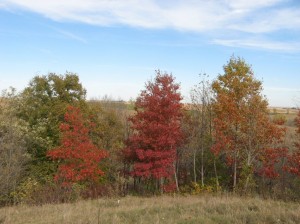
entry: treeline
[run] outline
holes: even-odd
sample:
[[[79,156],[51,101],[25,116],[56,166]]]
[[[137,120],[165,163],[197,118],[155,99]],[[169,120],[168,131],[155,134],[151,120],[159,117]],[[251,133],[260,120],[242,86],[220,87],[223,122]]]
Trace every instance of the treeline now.
[[[156,70],[156,77],[147,83],[135,101],[129,104],[107,98],[96,100],[86,100],[86,91],[81,84],[77,75],[72,73],[63,75],[51,74],[34,77],[25,89],[17,93],[13,88],[3,92],[0,103],[0,201],[2,205],[14,203],[31,203],[36,204],[71,201],[80,198],[133,194],[148,195],[173,192],[195,194],[227,191],[242,194],[258,194],[264,197],[282,198],[292,200],[299,199],[300,175],[300,112],[295,120],[295,128],[285,126],[285,118],[281,116],[270,117],[267,99],[262,94],[262,83],[256,79],[251,68],[243,59],[232,57],[224,67],[224,73],[211,82],[206,75],[200,75],[200,81],[191,91],[191,103],[189,107],[183,106],[180,86],[172,75]]]

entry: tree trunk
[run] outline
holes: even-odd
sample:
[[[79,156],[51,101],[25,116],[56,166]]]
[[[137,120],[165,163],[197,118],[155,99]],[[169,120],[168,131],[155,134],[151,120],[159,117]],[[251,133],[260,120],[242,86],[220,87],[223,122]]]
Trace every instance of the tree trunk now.
[[[194,150],[193,161],[193,165],[194,177],[194,181],[196,184],[197,180],[196,165],[196,150]]]
[[[164,192],[163,185],[164,187],[164,179],[162,176],[160,179],[160,193],[163,194]]]
[[[174,162],[174,175],[176,187],[177,193],[179,190],[178,181],[176,169],[176,162]]]
[[[202,104],[201,121],[201,184],[203,188],[204,186],[204,132],[206,127],[205,122],[205,115],[206,105],[205,98],[206,97],[202,96]],[[203,93],[205,92],[204,85],[203,87]]]
[[[251,156],[250,151],[247,156],[246,175],[247,175],[244,186],[244,192],[246,195],[246,191],[247,192],[250,179],[250,175],[252,175],[252,171],[251,170],[249,171],[248,169],[251,169]],[[249,141],[250,148],[249,146],[250,149],[251,147],[251,142]]]
[[[201,154],[201,184],[203,188],[204,186],[204,152],[203,139],[202,139]]]
[[[234,160],[234,165],[233,170],[234,168],[233,181],[233,191],[234,193],[236,189],[237,177],[237,156],[235,151]]]
[[[216,187],[218,193],[219,187],[219,183],[217,171],[216,164],[216,160],[214,157],[214,169],[216,181]]]
[[[238,155],[237,157],[238,150],[237,152],[237,147],[235,144],[234,149],[234,168],[233,183],[233,192],[237,191],[236,190],[237,180],[237,159]],[[235,143],[237,143],[238,138],[237,134],[239,129],[238,126],[238,124],[235,124]]]

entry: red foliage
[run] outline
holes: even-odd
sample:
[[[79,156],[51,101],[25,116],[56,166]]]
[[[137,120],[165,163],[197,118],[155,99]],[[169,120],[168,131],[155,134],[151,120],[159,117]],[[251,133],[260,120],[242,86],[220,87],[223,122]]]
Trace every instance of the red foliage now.
[[[174,168],[173,164],[176,159],[176,148],[181,143],[183,136],[180,126],[182,104],[180,102],[182,98],[178,91],[179,85],[174,83],[174,79],[172,75],[164,74],[160,74],[160,71],[157,71],[157,75],[154,83],[150,82],[146,83],[146,90],[142,91],[136,102],[135,108],[136,114],[129,119],[132,123],[133,134],[129,139],[127,143],[127,147],[124,151],[124,155],[128,162],[133,164],[132,176],[158,179],[163,177],[167,178],[172,176],[174,173]]]
[[[176,183],[172,182],[171,183],[164,185],[163,188],[164,192],[169,193],[177,191],[176,190]]]
[[[288,171],[291,173],[295,174],[299,176],[300,176],[300,110],[298,114],[298,115],[295,120],[296,127],[297,127],[296,133],[299,141],[295,142],[295,148],[294,152],[290,155],[288,159],[289,159]]]
[[[108,156],[106,151],[98,149],[92,142],[89,136],[89,132],[93,125],[85,120],[79,108],[69,106],[65,115],[65,123],[60,124],[60,129],[62,133],[61,145],[60,146],[49,151],[47,154],[50,158],[54,160],[58,160],[60,164],[58,168],[58,172],[55,176],[55,181],[62,180],[65,185],[66,184],[84,181],[95,181],[99,176],[104,175],[103,171],[99,167],[100,160]]]
[[[298,115],[295,119],[295,123],[297,128],[296,132],[299,134],[300,134],[300,111],[299,109]]]
[[[284,125],[286,123],[286,119],[283,117],[279,117],[275,119],[273,119],[273,123],[277,125]]]
[[[252,69],[243,60],[232,57],[228,64],[224,66],[224,75],[220,75],[212,84],[212,88],[215,94],[213,105],[215,119],[213,121],[213,137],[214,143],[211,148],[212,152],[216,155],[222,154],[226,157],[228,166],[232,166],[233,174],[233,187],[236,187],[236,183],[238,182],[239,174],[245,166],[251,168],[251,172],[255,172],[259,171],[262,165],[261,173],[270,177],[276,177],[278,173],[274,169],[275,164],[279,162],[279,158],[284,156],[285,149],[280,149],[286,129],[277,125],[270,121],[269,116],[267,99],[261,94],[262,88],[262,83],[255,79]]]
[[[279,177],[280,176],[279,172],[275,169],[275,165],[279,163],[280,160],[286,158],[288,153],[288,148],[268,148],[264,150],[264,155],[261,157],[262,167],[258,172],[261,176],[264,176],[268,178],[274,179]]]

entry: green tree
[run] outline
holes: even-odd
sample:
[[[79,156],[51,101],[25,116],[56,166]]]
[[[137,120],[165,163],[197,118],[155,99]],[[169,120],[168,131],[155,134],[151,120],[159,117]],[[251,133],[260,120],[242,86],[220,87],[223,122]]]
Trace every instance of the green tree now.
[[[67,106],[70,105],[76,106],[82,109],[82,111],[86,111],[87,109],[85,98],[86,96],[86,92],[79,81],[79,77],[75,74],[71,73],[67,73],[64,75],[59,75],[51,73],[46,76],[36,76],[30,81],[29,86],[22,91],[20,95],[20,100],[18,116],[29,124],[29,132],[31,133],[32,139],[28,144],[28,151],[32,158],[30,165],[30,174],[39,179],[44,179],[55,171],[56,165],[46,157],[46,152],[50,149],[58,146],[60,137],[59,124],[63,121]]]
[[[121,151],[124,147],[125,131],[125,125],[128,111],[127,106],[124,102],[120,101],[116,101],[112,99],[105,97],[105,98],[98,100],[89,101],[88,103],[91,111],[91,119],[95,125],[91,131],[91,137],[93,141],[99,148],[103,148],[107,150],[109,154],[109,157],[103,160],[103,168],[105,173],[105,177],[109,183],[115,186],[116,183],[119,184],[118,188],[121,188],[121,177],[119,173],[123,169],[123,165],[121,157]]]

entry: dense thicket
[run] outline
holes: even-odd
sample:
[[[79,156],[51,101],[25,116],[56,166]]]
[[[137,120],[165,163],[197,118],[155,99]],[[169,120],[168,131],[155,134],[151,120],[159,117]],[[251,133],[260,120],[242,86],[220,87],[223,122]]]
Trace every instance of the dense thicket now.
[[[195,194],[203,192],[226,191],[234,191],[238,193],[257,193],[261,195],[289,199],[299,199],[300,195],[297,190],[300,185],[300,115],[280,114],[274,110],[270,113],[267,100],[262,94],[262,82],[256,79],[251,67],[241,58],[232,57],[224,67],[224,72],[211,81],[207,75],[200,75],[200,81],[191,91],[191,103],[182,104],[179,84],[175,82],[175,78],[171,75],[157,71],[154,79],[146,83],[145,88],[134,102],[116,101],[108,98],[86,101],[86,92],[77,75],[72,73],[61,75],[51,73],[47,75],[34,77],[25,89],[18,93],[12,89],[3,93],[0,102],[0,204],[24,202],[32,203],[63,202],[79,198],[96,197],[103,195],[157,193],[174,191]]]

